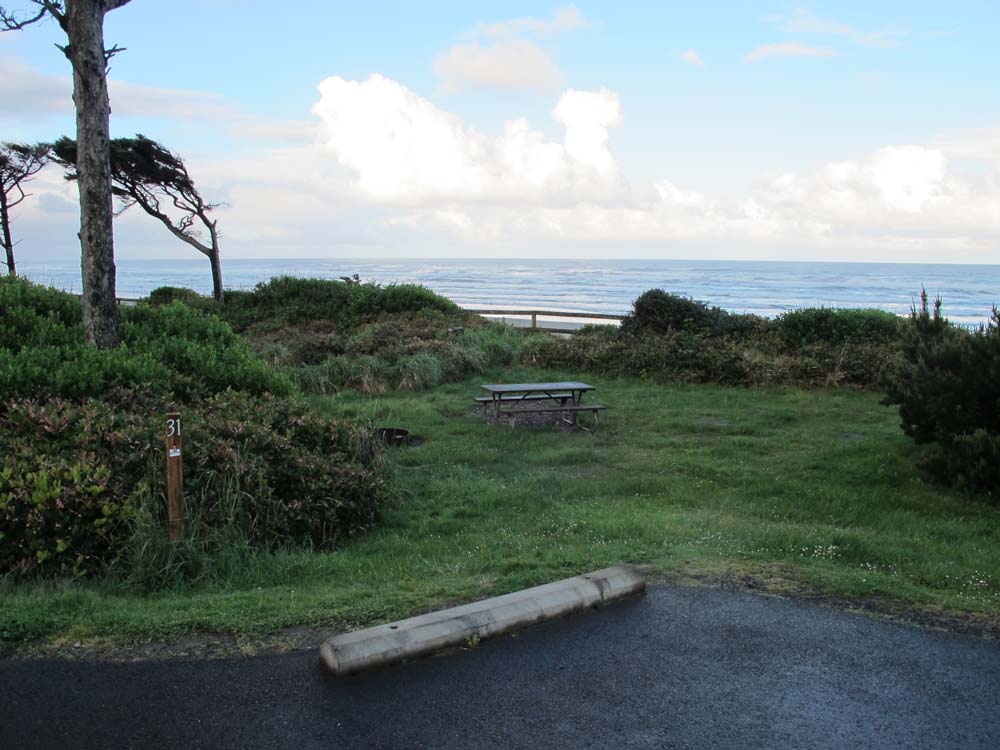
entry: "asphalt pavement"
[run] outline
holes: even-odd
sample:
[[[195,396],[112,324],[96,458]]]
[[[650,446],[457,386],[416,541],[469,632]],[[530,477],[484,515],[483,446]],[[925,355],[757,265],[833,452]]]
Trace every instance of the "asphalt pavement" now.
[[[0,659],[0,748],[7,750],[117,748],[324,748],[527,748],[549,750],[584,748],[857,748],[1000,749],[1000,642],[914,628],[793,601],[717,589],[657,586],[640,598],[487,642],[473,648],[347,678],[331,678],[319,668],[318,651],[211,661],[154,661],[127,663]]]

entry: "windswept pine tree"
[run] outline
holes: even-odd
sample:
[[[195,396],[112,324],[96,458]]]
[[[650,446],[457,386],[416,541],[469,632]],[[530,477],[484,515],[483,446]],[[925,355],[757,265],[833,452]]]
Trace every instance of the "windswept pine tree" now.
[[[50,144],[37,144],[33,145],[10,143],[1,143],[0,148],[0,237],[5,253],[5,261],[0,261],[6,265],[9,275],[16,275],[16,269],[10,210],[24,201],[29,194],[25,192],[23,186],[33,178],[47,163]]]
[[[144,212],[161,222],[173,235],[208,257],[211,264],[214,298],[221,302],[223,298],[223,285],[217,221],[209,215],[219,205],[205,201],[197,189],[181,157],[154,140],[138,134],[133,138],[119,138],[111,141],[111,170],[113,193],[120,200],[118,214],[137,204]],[[67,179],[77,179],[77,143],[64,136],[53,145],[54,160],[68,168]]]

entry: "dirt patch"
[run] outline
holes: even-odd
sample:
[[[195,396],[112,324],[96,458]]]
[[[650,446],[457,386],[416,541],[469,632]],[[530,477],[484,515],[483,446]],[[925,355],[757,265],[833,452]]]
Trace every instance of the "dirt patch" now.
[[[3,655],[21,658],[53,658],[57,659],[120,662],[172,660],[208,660],[294,652],[318,649],[321,642],[344,630],[332,627],[314,628],[295,626],[266,635],[236,636],[229,634],[197,633],[165,641],[155,641],[126,644],[87,640],[73,642],[64,640],[23,645]]]

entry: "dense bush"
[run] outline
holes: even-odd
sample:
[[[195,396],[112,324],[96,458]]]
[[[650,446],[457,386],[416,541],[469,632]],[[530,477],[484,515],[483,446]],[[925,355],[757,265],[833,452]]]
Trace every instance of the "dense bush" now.
[[[138,557],[149,570],[148,544],[136,544],[136,517],[156,519],[155,533],[163,537],[164,453],[161,418],[168,405],[154,395],[118,391],[102,399],[75,404],[61,399],[12,401],[0,407],[0,574],[8,572],[82,575],[117,559],[128,568]],[[372,526],[387,493],[379,450],[369,431],[320,417],[295,401],[270,396],[254,397],[232,392],[218,395],[184,411],[184,480],[189,516],[188,537],[203,537],[219,532],[236,533],[251,547],[265,549],[287,544],[306,544],[319,548],[333,548],[345,537]]]
[[[590,326],[565,339],[530,342],[521,352],[524,363],[551,368],[593,371],[679,381],[749,386],[792,384],[819,387],[839,385],[880,386],[886,374],[896,366],[899,350],[896,317],[879,311],[845,311],[805,310],[785,316],[784,329],[759,316],[735,314],[654,288],[636,298],[633,311],[623,319],[620,331],[606,327]],[[813,334],[808,329],[813,321],[821,328]]]
[[[154,289],[147,298],[150,305],[156,306],[168,304],[175,301],[180,301],[191,306],[206,309],[212,309],[216,304],[213,298],[202,295],[191,289],[182,287],[165,286]]]
[[[929,445],[921,463],[937,480],[1000,496],[1000,316],[995,308],[989,325],[972,332],[950,325],[942,315],[940,298],[929,310],[927,296],[923,293],[920,310],[914,310],[903,337],[903,363],[889,388],[887,403],[899,405],[902,430],[918,443]]]
[[[812,344],[881,343],[897,343],[900,338],[903,320],[890,312],[877,309],[838,309],[821,307],[796,310],[781,314],[775,321],[776,326],[787,343],[796,346]]]
[[[287,378],[270,370],[224,321],[178,302],[156,307],[143,304],[119,309],[123,346],[114,350],[99,350],[85,344],[80,300],[71,295],[35,285],[23,280],[0,278],[0,398],[55,396],[77,399],[98,396],[115,387],[142,386],[186,399],[212,394],[230,388],[255,393],[290,393],[291,386]]]
[[[25,573],[37,571],[76,575],[94,571],[120,549],[128,535],[128,525],[137,497],[148,491],[148,447],[153,441],[152,426],[144,425],[141,415],[133,411],[122,411],[98,401],[76,404],[58,398],[41,402],[30,400],[12,401],[0,407],[0,574],[15,571]]]
[[[293,381],[303,392],[311,394],[331,394],[347,387],[369,393],[380,393],[392,388],[415,390],[430,388],[440,383],[458,380],[491,367],[506,366],[515,361],[524,342],[531,338],[531,333],[496,324],[481,323],[460,333],[449,333],[449,324],[453,322],[436,311],[424,311],[419,313],[386,315],[345,332],[330,332],[320,336],[315,335],[312,326],[287,327],[258,339],[257,347],[262,356],[287,365]],[[314,342],[313,350],[330,352],[324,356],[315,358],[300,350],[304,340]],[[272,336],[284,342],[279,345]]]
[[[224,302],[217,311],[239,331],[256,324],[264,324],[273,328],[305,322],[320,321],[333,321],[343,327],[350,327],[363,320],[386,314],[434,310],[445,313],[457,313],[461,310],[452,302],[423,287],[414,285],[391,285],[384,287],[374,283],[362,283],[355,279],[336,280],[292,277],[284,276],[258,284],[252,292],[228,291]]]
[[[745,333],[768,327],[768,320],[756,316],[735,314],[692,299],[668,293],[660,289],[651,289],[639,296],[633,303],[633,309],[621,322],[622,334],[665,334],[681,331],[692,331],[709,334]]]
[[[82,310],[80,300],[72,295],[47,287],[37,285],[16,277],[0,276],[0,351],[16,353],[22,349],[44,346],[66,346],[75,344],[82,339],[82,323]]]
[[[235,326],[269,366],[286,369],[293,383],[305,394],[331,394],[348,387],[372,394],[394,388],[422,390],[444,382],[457,380],[492,366],[506,366],[516,361],[521,346],[532,334],[498,324],[491,324],[422,287],[410,285],[378,286],[347,277],[340,281],[283,277],[258,285],[253,292],[231,292],[217,311]],[[165,302],[178,299],[191,299],[196,307],[215,304],[213,300],[165,286],[150,297]]]

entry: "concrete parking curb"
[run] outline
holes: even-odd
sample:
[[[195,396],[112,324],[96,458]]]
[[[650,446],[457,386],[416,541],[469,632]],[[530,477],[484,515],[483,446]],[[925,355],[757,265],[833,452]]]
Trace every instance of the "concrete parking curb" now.
[[[370,668],[428,654],[441,649],[491,637],[560,617],[627,596],[643,593],[646,582],[633,566],[617,566],[509,594],[333,637],[321,645],[320,652],[322,661],[327,670],[336,675],[347,675]]]

